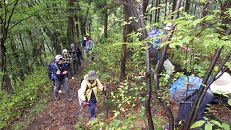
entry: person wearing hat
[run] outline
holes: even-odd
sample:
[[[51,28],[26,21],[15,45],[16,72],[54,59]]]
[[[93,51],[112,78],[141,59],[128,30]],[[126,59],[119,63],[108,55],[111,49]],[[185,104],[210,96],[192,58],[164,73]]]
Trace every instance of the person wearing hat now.
[[[231,77],[229,73],[228,72],[224,72],[221,76],[210,85],[210,90],[213,92],[214,96],[214,102],[217,103],[221,102],[227,105],[227,109],[228,107],[231,111],[231,105],[228,104],[229,97],[230,99],[231,97]],[[218,75],[220,75],[219,73]]]
[[[168,58],[168,54],[172,53],[171,52],[171,51],[168,47],[167,52],[167,53],[165,57],[165,61],[164,61],[163,65],[166,71],[167,75],[166,74],[167,78],[167,80],[170,76],[171,75],[172,75],[175,70],[175,66],[172,63]],[[171,34],[171,32],[174,28],[174,27],[173,23],[170,23],[170,22],[166,24],[164,28],[164,32],[161,38],[161,43],[166,42],[168,38]],[[190,51],[190,49],[186,47],[177,45],[176,48],[179,48],[186,52]],[[163,53],[160,53],[158,54],[159,60],[160,58],[162,54]]]
[[[72,60],[72,65],[74,74],[76,74],[78,70],[79,67],[81,67],[81,59],[84,59],[82,57],[82,53],[80,49],[75,45],[77,44],[72,43],[71,45],[71,49],[69,54],[71,55],[73,62]]]
[[[63,59],[62,54],[61,56],[60,54],[55,56],[55,61],[56,63],[54,69],[53,67],[53,72],[54,72],[56,77],[57,77],[55,81],[54,93],[54,97],[57,102],[59,100],[59,96],[58,95],[61,85],[63,85],[65,90],[66,98],[67,100],[71,102],[72,100],[71,96],[70,98],[69,86],[67,76],[68,72],[68,68],[67,68],[66,64],[63,63]]]
[[[73,80],[74,76],[73,78],[72,64],[72,58],[70,54],[68,53],[67,49],[64,49],[63,52],[63,56],[62,54],[63,58],[63,62],[67,65],[68,69],[68,73],[69,71],[70,75],[67,76],[69,77],[70,76]]]
[[[94,120],[95,118],[95,110],[96,104],[99,99],[99,97],[98,96],[100,91],[106,90],[106,87],[102,85],[100,81],[96,75],[94,70],[90,70],[84,77],[84,79],[81,83],[81,87],[78,91],[78,96],[80,105],[82,104],[84,107],[88,105],[89,107],[89,116],[91,120]]]
[[[217,104],[220,102],[222,102],[227,105],[230,110],[231,106],[228,103],[228,98],[222,94],[230,94],[231,92],[231,87],[230,89],[231,83],[231,76],[226,72],[224,72],[221,76],[210,85],[210,87],[205,94],[202,100],[198,110],[197,120],[204,120],[204,114],[209,106],[209,104]],[[187,93],[188,91],[195,90],[192,94],[185,99],[184,100],[184,101],[179,103],[179,105],[178,116],[176,120],[177,124],[181,122],[182,123],[187,120],[193,104],[196,98],[199,88],[200,87],[203,79],[196,76],[191,76],[192,77],[200,80],[196,80],[198,81],[197,83],[195,79],[190,82],[190,76],[187,76],[189,78],[184,78],[186,77],[186,74],[175,81],[171,86],[170,90],[175,88],[180,85],[186,85],[191,87],[184,91]]]

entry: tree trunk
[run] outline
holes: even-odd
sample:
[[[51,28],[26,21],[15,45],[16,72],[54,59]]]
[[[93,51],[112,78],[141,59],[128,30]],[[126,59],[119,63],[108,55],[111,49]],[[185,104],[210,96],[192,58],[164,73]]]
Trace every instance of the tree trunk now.
[[[108,6],[106,5],[104,13],[104,38],[108,38],[107,28],[108,24]]]
[[[151,107],[150,104],[152,96],[152,92],[151,79],[151,75],[150,58],[150,50],[149,46],[150,46],[148,42],[146,42],[146,47],[149,47],[146,50],[146,77],[147,91],[145,103],[146,113],[145,113],[148,120],[148,130],[154,130],[154,127],[152,119]],[[139,28],[145,28],[144,15],[143,9],[144,11],[142,4],[143,6],[143,0],[140,0],[140,15],[139,24]],[[142,34],[140,38],[140,40],[144,40],[147,36],[147,32],[146,30],[142,30],[141,33]]]
[[[172,12],[174,12],[176,8],[177,0],[173,0],[172,3]],[[170,11],[169,15],[171,13]],[[173,15],[172,18],[173,20]]]
[[[155,9],[155,22],[156,24],[159,20],[158,19],[158,14],[159,16],[158,11],[160,9]],[[155,6],[158,7],[159,3],[159,0],[156,0],[156,2]]]
[[[121,69],[120,78],[120,82],[123,82],[125,78],[126,62],[126,45],[127,39],[128,29],[128,25],[126,25],[128,24],[124,25],[123,30],[123,41],[121,53]],[[127,23],[129,18],[128,13],[128,7],[127,3],[128,5],[128,0],[122,0],[126,3],[123,5],[124,9],[124,18]]]
[[[67,35],[67,45],[63,45],[66,47],[69,47],[69,45],[75,42],[75,36],[74,34],[75,30],[74,17],[73,13],[74,15],[74,9],[73,11],[74,6],[72,5],[74,5],[74,1],[72,0],[67,0],[67,6],[68,20]]]
[[[77,11],[78,17],[78,21],[75,22],[80,23],[79,27],[80,25],[80,31],[82,36],[86,35],[86,32],[87,20],[89,12],[89,8],[88,7],[84,16],[82,9],[81,11],[81,8],[79,4],[78,5],[79,0],[75,0],[77,1],[76,4]],[[88,5],[90,6],[91,5],[91,1],[89,1]]]
[[[190,10],[190,6],[191,0],[186,0],[185,3],[186,3],[185,6],[185,12],[190,13],[189,10]]]
[[[3,12],[2,14],[4,14],[0,16],[0,55],[1,61],[0,66],[1,64],[1,70],[3,74],[1,81],[1,85],[3,91],[4,89],[7,93],[8,94],[13,94],[13,89],[11,83],[11,79],[10,79],[8,74],[7,71],[6,53],[6,48],[4,44],[6,39],[7,39],[8,32],[8,28],[12,17],[16,6],[17,6],[18,2],[18,0],[14,0],[16,1],[14,2],[10,12],[8,16],[6,16],[7,14],[7,12]],[[1,4],[0,2],[0,8],[6,8],[3,10],[7,10],[7,6]],[[9,19],[6,19],[7,18]]]

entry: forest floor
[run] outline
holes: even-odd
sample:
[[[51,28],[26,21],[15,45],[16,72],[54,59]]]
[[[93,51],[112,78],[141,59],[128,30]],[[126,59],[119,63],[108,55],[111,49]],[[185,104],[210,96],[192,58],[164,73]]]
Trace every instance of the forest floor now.
[[[80,81],[82,77],[83,70],[89,63],[88,61],[84,60],[82,60],[82,66],[78,72],[74,77],[76,78],[72,79],[69,79],[69,84],[71,97],[73,98],[73,102],[68,102],[65,98],[65,93],[63,93],[59,94],[60,98],[60,100],[59,101],[55,101],[53,97],[53,89],[50,90],[50,100],[49,102],[45,104],[45,109],[37,113],[36,113],[29,117],[31,121],[27,127],[23,130],[75,130],[79,128],[80,129],[89,129],[86,124],[89,123],[89,119],[88,108],[84,108],[79,114],[78,117],[74,116],[76,112],[82,108],[82,107],[79,103],[77,96],[77,91],[80,87]],[[228,123],[231,124],[231,112],[217,105],[212,105],[210,112],[216,113],[217,116]],[[156,105],[152,107],[152,111],[154,115],[158,116],[158,114],[167,118],[167,116],[163,109],[160,109],[160,105]],[[101,113],[105,111],[105,107],[103,107],[103,103],[99,102],[98,104],[97,102],[96,114]],[[177,110],[177,108],[175,104],[173,109],[174,116],[176,116]],[[140,130],[145,128],[145,124],[141,123],[140,128]],[[112,111],[109,110],[109,113],[108,118],[112,117]],[[76,129],[75,127],[75,123],[81,124]],[[137,109],[137,113],[141,111]],[[167,120],[162,124],[165,125],[166,121]],[[62,89],[62,92],[64,92],[64,89]],[[51,88],[53,88],[52,85]]]

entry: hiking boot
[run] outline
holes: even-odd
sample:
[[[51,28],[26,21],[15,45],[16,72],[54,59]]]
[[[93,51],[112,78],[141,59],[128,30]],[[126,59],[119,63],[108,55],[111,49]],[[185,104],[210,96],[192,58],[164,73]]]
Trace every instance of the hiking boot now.
[[[71,102],[74,100],[71,98],[67,98],[68,101]]]
[[[93,117],[90,117],[91,122],[92,121],[96,120],[95,119],[94,115]]]
[[[55,96],[55,100],[58,101],[59,99],[59,97],[57,96]]]

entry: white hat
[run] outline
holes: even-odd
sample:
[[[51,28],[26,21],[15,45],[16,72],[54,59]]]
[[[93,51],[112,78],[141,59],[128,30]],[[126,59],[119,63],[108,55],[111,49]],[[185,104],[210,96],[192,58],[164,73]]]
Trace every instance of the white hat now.
[[[64,48],[63,53],[68,51],[66,50],[68,49],[65,49]]]
[[[171,30],[173,26],[173,23],[167,23],[165,27],[163,28],[166,30]]]
[[[231,76],[226,72],[224,72],[223,75],[222,75],[210,85],[210,89],[213,93],[226,94],[231,93]]]
[[[55,61],[57,62],[63,59],[62,55],[59,54],[55,56]]]

